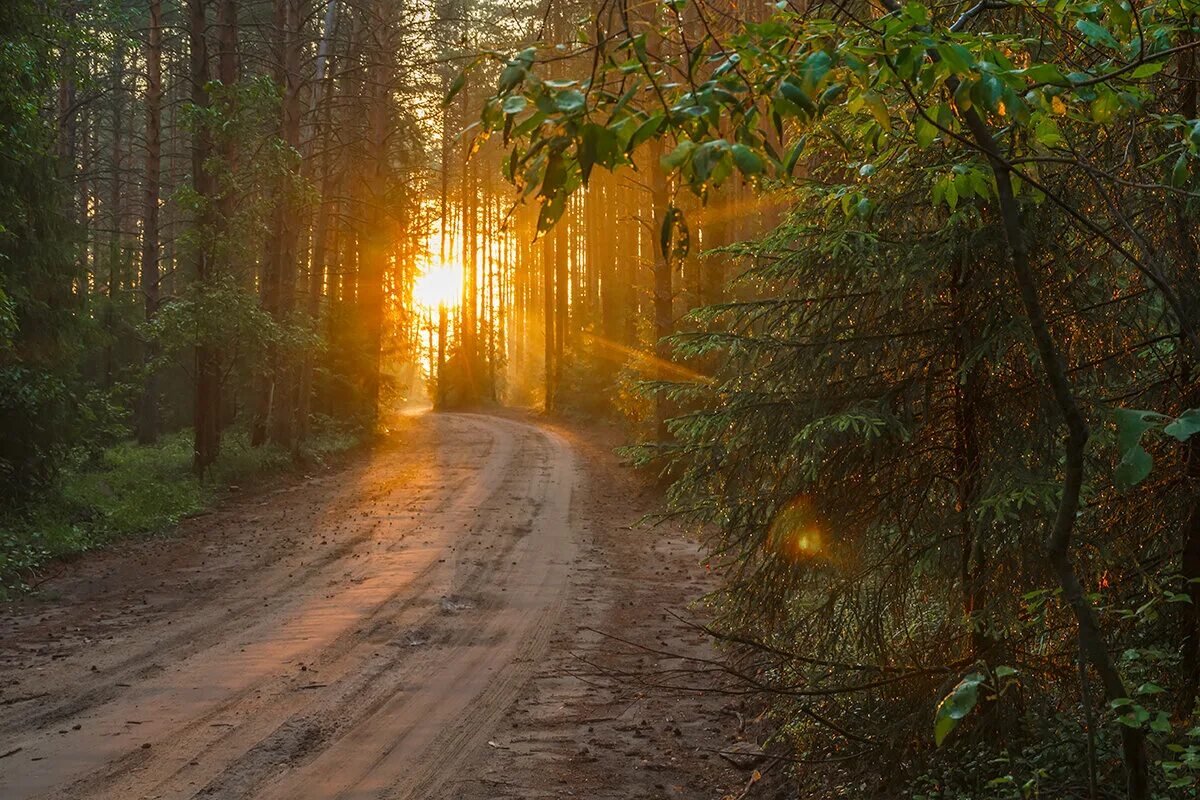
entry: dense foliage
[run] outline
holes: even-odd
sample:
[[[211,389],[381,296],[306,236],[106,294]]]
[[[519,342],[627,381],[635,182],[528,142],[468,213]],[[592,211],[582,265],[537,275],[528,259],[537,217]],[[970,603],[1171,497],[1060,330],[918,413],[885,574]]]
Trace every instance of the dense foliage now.
[[[0,73],[11,77],[0,91],[0,149],[4,156],[0,161],[0,491],[19,496],[42,486],[53,477],[57,462],[73,436],[80,434],[77,416],[81,388],[73,379],[87,325],[72,314],[68,300],[74,275],[73,250],[75,235],[65,211],[69,206],[68,189],[60,179],[51,130],[39,110],[55,77],[51,46],[36,21],[36,3],[13,2],[0,9]]]
[[[16,1],[0,10],[0,316],[0,584],[19,582],[49,557],[65,555],[116,535],[169,524],[179,514],[139,512],[139,498],[172,487],[182,495],[165,505],[195,510],[198,489],[175,481],[180,441],[191,439],[190,460],[199,480],[217,484],[248,460],[278,466],[280,451],[301,461],[326,448],[309,439],[331,428],[368,430],[384,402],[410,393],[418,331],[409,291],[424,254],[429,218],[418,199],[429,178],[426,142],[411,135],[418,122],[405,100],[440,85],[436,69],[410,77],[401,57],[406,12],[390,3],[203,0]],[[115,498],[84,492],[85,500],[71,501],[72,488],[108,472],[112,458],[147,468],[140,490],[129,481],[106,482]],[[256,460],[221,446],[224,438],[271,450]],[[133,437],[147,451],[135,457],[126,452]],[[429,40],[424,55],[436,57],[442,44]],[[163,458],[171,463],[158,474],[148,474]],[[171,459],[155,444],[166,436]]]
[[[835,793],[929,796],[1183,796],[1195,787],[1198,578],[1195,391],[1197,267],[1193,204],[1200,144],[1196,105],[1197,6],[1187,2],[978,3],[935,7],[886,1],[880,4],[782,4],[760,19],[733,18],[720,3],[671,2],[652,10],[605,6],[566,47],[587,54],[590,68],[564,81],[541,73],[554,56],[533,47],[508,60],[481,124],[509,144],[509,177],[540,201],[545,229],[598,166],[620,170],[642,146],[667,140],[661,161],[679,189],[706,197],[738,175],[785,196],[793,211],[774,233],[733,250],[749,261],[733,301],[693,313],[699,329],[674,336],[676,356],[719,367],[704,379],[658,387],[681,411],[669,425],[675,442],[642,450],[671,470],[676,510],[715,527],[712,556],[726,575],[718,634],[739,646],[741,678],[774,697],[782,732],[815,768],[798,770],[805,782]],[[659,249],[668,261],[686,252],[686,216],[673,207],[659,216]]]

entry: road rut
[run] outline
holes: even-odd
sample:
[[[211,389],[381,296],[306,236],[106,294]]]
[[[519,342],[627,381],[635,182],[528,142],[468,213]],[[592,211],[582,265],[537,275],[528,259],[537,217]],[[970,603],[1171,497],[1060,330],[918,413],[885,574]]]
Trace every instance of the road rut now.
[[[511,419],[469,414],[428,414],[406,421],[402,429],[354,467],[266,494],[185,524],[170,544],[147,543],[134,553],[100,557],[70,582],[62,604],[18,612],[0,626],[0,675],[8,680],[0,704],[0,782],[4,798],[431,798],[480,748],[535,669],[564,606],[579,544],[572,522],[572,497],[581,475],[570,446],[554,433]]]

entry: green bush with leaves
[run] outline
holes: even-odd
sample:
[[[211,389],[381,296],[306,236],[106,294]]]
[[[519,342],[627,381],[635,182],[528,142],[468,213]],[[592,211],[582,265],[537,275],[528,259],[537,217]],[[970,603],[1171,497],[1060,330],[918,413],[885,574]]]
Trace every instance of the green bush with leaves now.
[[[713,380],[663,387],[686,412],[672,423],[675,446],[645,451],[670,460],[675,508],[717,528],[712,550],[727,579],[717,599],[721,634],[740,647],[742,677],[776,697],[782,726],[801,756],[830,766],[807,779],[826,788],[869,787],[886,797],[915,788],[952,750],[1020,754],[1021,778],[990,757],[972,759],[967,792],[1013,785],[1047,796],[1081,796],[1090,783],[1138,800],[1189,790],[1158,755],[1186,744],[1186,733],[1144,704],[1129,704],[1135,670],[1112,653],[1151,647],[1173,655],[1148,670],[1184,720],[1193,719],[1200,662],[1200,506],[1194,486],[1200,448],[1191,433],[1200,347],[1196,326],[1200,282],[1193,209],[1200,141],[1192,66],[1200,38],[1195,2],[919,3],[778,5],[764,20],[731,19],[712,3],[675,0],[637,13],[625,5],[592,19],[557,50],[586,55],[591,71],[570,81],[540,75],[555,51],[532,48],[508,59],[478,127],[511,148],[506,173],[541,209],[540,228],[548,229],[595,167],[621,168],[651,139],[667,143],[660,165],[677,188],[705,197],[736,176],[764,187],[790,186],[793,216],[774,233],[741,249],[750,262],[736,302],[698,312],[706,329],[675,338],[679,358],[725,359]],[[1038,748],[1061,735],[1087,744],[1074,771],[1047,768]],[[675,259],[684,245],[679,210],[661,210],[660,257]],[[1002,665],[1021,675],[1016,690],[965,704]],[[1139,614],[1175,575],[1183,575],[1172,614]]]

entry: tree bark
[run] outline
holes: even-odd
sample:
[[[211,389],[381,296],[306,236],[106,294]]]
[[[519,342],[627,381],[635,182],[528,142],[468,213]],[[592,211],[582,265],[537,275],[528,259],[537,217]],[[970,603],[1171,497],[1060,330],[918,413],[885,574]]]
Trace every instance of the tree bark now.
[[[548,234],[543,234],[542,258],[544,343],[544,406],[547,413],[555,410],[557,390],[555,378],[557,370],[555,360],[556,353],[555,334],[556,330],[555,319],[555,268],[556,250],[554,237]]]
[[[295,308],[299,233],[297,222],[301,212],[291,185],[291,175],[280,175],[276,191],[271,247],[265,265],[272,275],[273,302],[269,308],[277,324],[289,325]],[[293,150],[300,149],[300,17],[298,0],[275,0],[277,80],[283,91],[279,136]],[[293,357],[275,347],[271,357],[272,381],[266,399],[269,440],[281,446],[290,447],[293,443],[296,404],[295,400],[297,372]]]
[[[321,150],[320,165],[320,192],[316,209],[309,266],[306,311],[312,331],[317,331],[322,293],[324,289],[327,257],[327,245],[331,208],[331,198],[334,186],[328,140]],[[306,132],[301,150],[304,165],[311,163],[313,145],[319,133],[327,138],[331,132],[332,92],[326,91],[329,55],[337,14],[337,0],[327,0],[321,40],[318,46],[310,109],[312,121]],[[296,418],[298,440],[304,440],[309,434],[313,389],[314,352],[307,351],[304,356],[301,371]]]
[[[161,165],[162,45],[162,0],[149,0],[149,27],[146,51],[147,84],[145,101],[146,105],[146,141],[145,178],[140,281],[145,306],[145,319],[150,322],[157,312],[160,300],[159,273],[159,210]],[[144,445],[157,440],[159,425],[158,405],[159,401],[158,377],[154,365],[158,352],[157,344],[152,338],[144,344],[143,364],[145,379],[137,420],[137,440]]]
[[[360,239],[362,251],[358,277],[359,304],[365,328],[365,373],[362,386],[362,407],[369,419],[376,420],[380,396],[383,326],[385,313],[383,283],[386,273],[389,241],[386,220],[387,189],[389,180],[387,154],[388,130],[388,65],[390,57],[389,22],[386,3],[382,0],[374,0],[372,25],[375,52],[371,54],[374,65],[369,75],[368,112],[368,148],[366,170],[365,225]]]
[[[669,252],[660,245],[654,247],[653,288],[654,347],[656,357],[654,374],[657,380],[666,380],[666,366],[670,360],[670,348],[665,339],[673,333],[673,307],[672,264]],[[662,145],[656,141],[651,156],[653,228],[652,240],[658,242],[668,209],[668,192],[665,174],[659,164],[662,153]],[[669,413],[666,399],[660,390],[655,395],[655,410],[656,440],[661,443],[668,440],[667,419]]]
[[[219,414],[220,402],[220,379],[218,355],[214,346],[201,340],[196,347],[195,363],[194,434],[194,470],[203,475],[216,459],[220,442]],[[195,256],[195,280],[200,292],[209,288],[214,278],[213,255],[211,251],[212,205],[215,200],[215,182],[205,167],[213,149],[210,131],[202,126],[196,131],[192,144],[192,177],[194,190],[200,199],[201,210],[195,226],[200,230]],[[191,101],[199,109],[208,109],[210,102],[206,87],[209,80],[207,37],[206,0],[188,0],[189,22]]]

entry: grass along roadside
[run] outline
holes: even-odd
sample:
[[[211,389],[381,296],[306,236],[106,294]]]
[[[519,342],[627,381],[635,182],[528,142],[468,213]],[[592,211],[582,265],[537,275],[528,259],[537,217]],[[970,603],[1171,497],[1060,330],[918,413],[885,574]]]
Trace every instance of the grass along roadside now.
[[[245,431],[230,430],[224,435],[221,455],[203,482],[192,473],[192,436],[188,429],[164,437],[155,445],[144,446],[126,441],[107,448],[96,457],[64,471],[55,487],[23,509],[0,509],[0,601],[27,592],[44,566],[128,537],[162,532],[185,518],[210,509],[247,480],[282,474],[324,462],[328,457],[351,450],[367,438],[363,429],[348,425],[326,422],[315,426],[296,460],[289,450],[271,445],[251,447]]]

